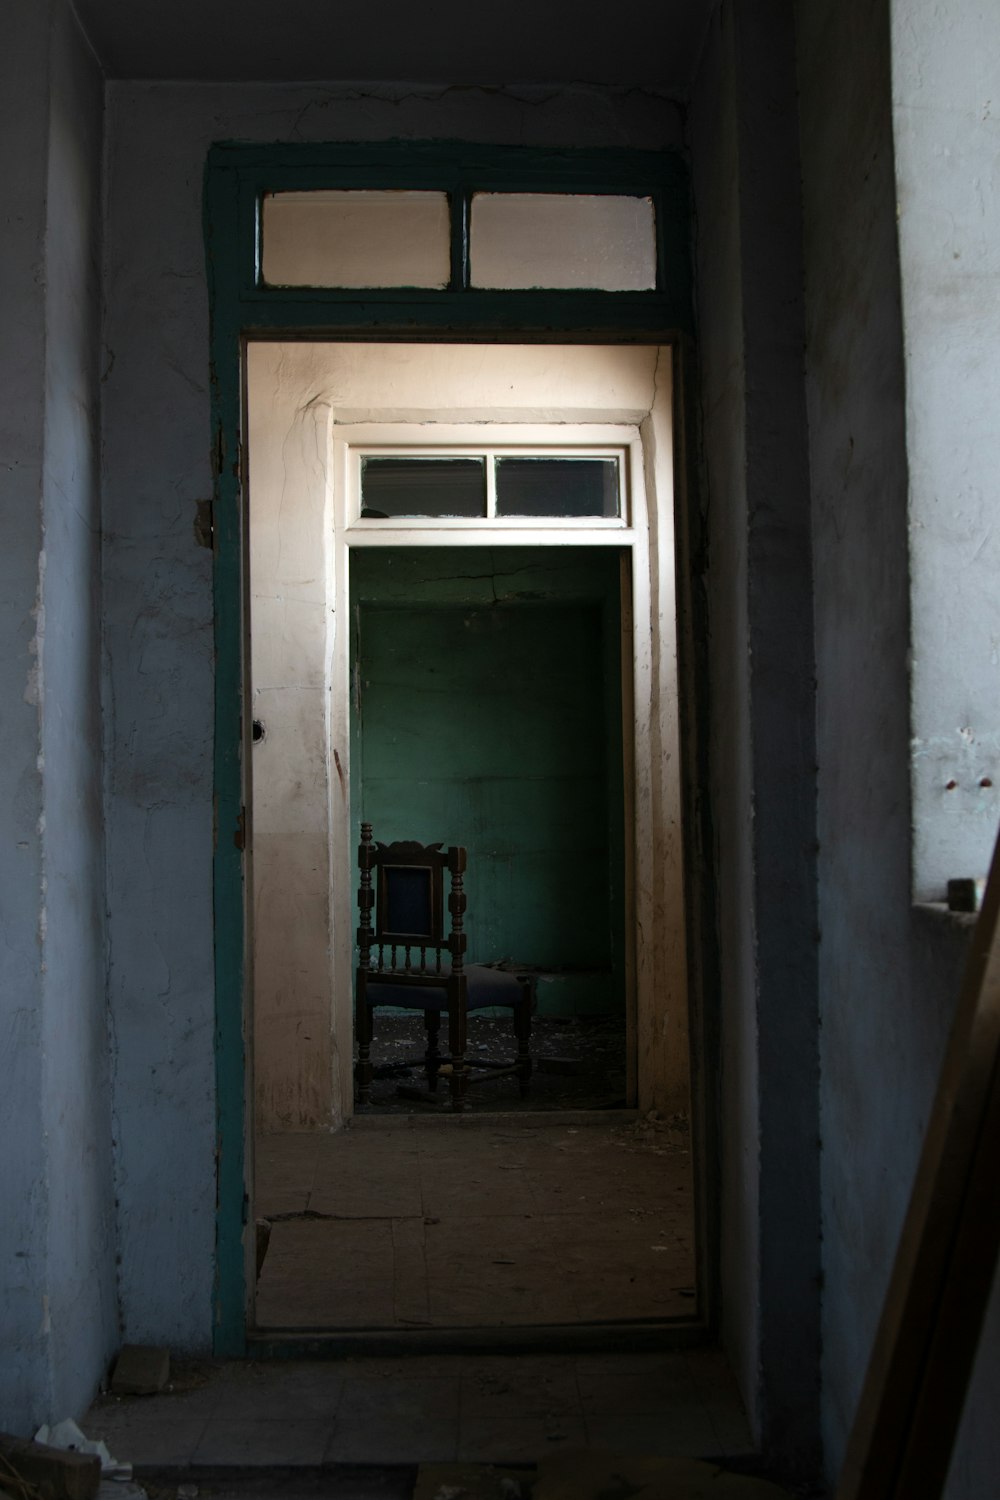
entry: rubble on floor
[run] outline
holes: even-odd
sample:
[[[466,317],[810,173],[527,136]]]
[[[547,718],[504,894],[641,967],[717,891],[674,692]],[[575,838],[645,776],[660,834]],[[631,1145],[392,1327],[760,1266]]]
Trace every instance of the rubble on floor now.
[[[95,1500],[101,1481],[101,1458],[96,1454],[73,1451],[57,1446],[0,1433],[0,1486],[16,1497],[42,1497],[46,1500]]]
[[[90,1440],[71,1418],[53,1425],[43,1424],[32,1441],[0,1433],[0,1496],[16,1500],[147,1500],[143,1490],[132,1482],[132,1465],[113,1458],[103,1440]]]
[[[467,1108],[517,1112],[545,1110],[610,1109],[626,1106],[625,1034],[623,1020],[609,1015],[567,1018],[535,1016],[532,1027],[531,1051],[534,1064],[528,1094],[522,1098],[517,1077],[480,1075],[469,1089]],[[379,1015],[372,1047],[374,1071],[370,1110],[374,1113],[404,1114],[413,1111],[412,1087],[425,1088],[423,1058],[426,1042],[421,1013],[403,1016]],[[469,1018],[468,1060],[474,1068],[477,1055],[493,1059],[514,1058],[510,1019],[473,1015]],[[438,1091],[441,1108],[448,1108],[448,1085],[442,1079]]]

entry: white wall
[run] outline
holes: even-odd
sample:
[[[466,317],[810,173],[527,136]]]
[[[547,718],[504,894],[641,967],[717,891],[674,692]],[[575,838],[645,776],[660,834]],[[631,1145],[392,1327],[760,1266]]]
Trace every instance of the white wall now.
[[[992,0],[957,0],[944,9],[932,0],[897,0],[891,6],[892,106],[906,376],[906,417],[911,575],[914,888],[918,900],[942,900],[949,877],[986,875],[1000,818],[1000,531],[996,524],[1000,491],[1000,170],[1000,12]]]
[[[202,232],[201,184],[206,151],[213,140],[363,140],[436,137],[546,145],[666,147],[679,139],[676,107],[642,90],[421,88],[405,86],[206,86],[113,84],[109,87],[106,362],[104,410],[106,639],[108,666],[108,839],[111,966],[110,999],[116,1043],[117,1175],[123,1321],[128,1338],[202,1349],[210,1343],[215,1204],[212,931],[212,609],[210,555],[192,534],[197,501],[210,496],[208,315]]]
[[[0,314],[5,332],[0,355],[0,444],[4,457],[0,670],[3,692],[4,748],[0,881],[4,936],[0,946],[0,1196],[8,1209],[0,1218],[0,1317],[5,1355],[0,1362],[0,1427],[29,1433],[39,1421],[82,1411],[107,1365],[117,1337],[106,1019],[100,704],[99,489],[98,485],[100,177],[102,108],[101,74],[67,4],[54,2],[13,7],[0,60],[3,156],[12,167],[5,198],[4,276],[0,279]]]

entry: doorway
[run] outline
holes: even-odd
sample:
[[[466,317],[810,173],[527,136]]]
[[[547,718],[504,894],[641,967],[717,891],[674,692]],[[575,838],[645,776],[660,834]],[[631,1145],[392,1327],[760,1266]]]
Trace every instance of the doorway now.
[[[614,548],[368,548],[353,555],[350,566],[352,641],[352,843],[358,844],[361,822],[371,823],[378,838],[462,844],[467,850],[465,927],[469,961],[529,975],[535,996],[530,1087],[522,1093],[519,1077],[505,1070],[474,1073],[476,1107],[507,1110],[627,1107],[626,1052],[636,1042],[625,1000],[634,965],[626,954],[625,807],[622,697],[621,589],[630,585],[627,555]],[[381,1112],[403,1113],[423,1098],[423,1023],[420,1011],[379,1012],[375,1035],[373,1105]],[[471,1061],[513,1052],[511,1012],[486,1009],[471,1017]]]
[[[557,1123],[563,1139],[541,1154],[565,1168],[571,1133],[596,1146],[600,1167],[571,1243],[607,1209],[604,1251],[587,1250],[578,1272],[606,1278],[624,1225],[684,1204],[687,1231],[665,1225],[608,1319],[681,1317],[695,1312],[688,1143],[687,1012],[673,596],[669,367],[654,348],[267,344],[249,348],[251,699],[258,733],[253,750],[252,866],[258,1182],[268,1177],[270,1234],[262,1288],[285,1266],[300,1282],[298,1297],[262,1295],[257,1327],[343,1328],[364,1303],[346,1268],[355,1263],[371,1288],[376,1251],[304,1250],[345,1224],[379,1219],[383,1261],[409,1263],[400,1245],[423,1224],[415,1264],[434,1259],[425,1233],[452,1215],[427,1211],[436,1189],[413,1200],[413,1185],[468,1150],[463,1223],[449,1225],[449,1255],[470,1229],[472,1186],[495,1211],[498,1182],[533,1181],[512,1216],[542,1222],[560,1184],[531,1179],[531,1135],[456,1136],[433,1143],[426,1127],[403,1115],[376,1136],[354,1114],[351,1040],[356,835],[360,822],[392,818],[400,750],[384,712],[399,712],[401,683],[386,691],[404,639],[409,657],[409,726],[426,711],[430,665],[447,661],[450,680],[485,676],[492,661],[517,659],[516,684],[494,670],[488,715],[504,723],[507,768],[524,756],[524,737],[578,725],[549,747],[546,778],[523,777],[511,814],[490,814],[484,745],[463,768],[452,759],[448,792],[418,773],[421,837],[473,842],[440,826],[445,800],[480,837],[490,920],[482,927],[483,957],[532,959],[548,987],[547,1005],[584,1014],[598,991],[627,1023],[625,1086],[603,1104],[638,1103],[644,1117],[611,1118],[600,1142],[582,1123]],[[472,426],[523,445],[588,434],[629,452],[628,505],[596,526],[544,519],[504,526],[491,515],[477,528],[448,518],[385,526],[364,516],[351,482],[353,454],[389,423],[442,444],[468,442]],[[581,915],[540,924],[548,937],[561,928],[562,946],[531,949],[531,926],[546,880],[512,900],[499,897],[513,870],[512,828],[524,855],[534,831],[561,821],[563,830],[544,852],[549,864],[591,862]],[[628,1204],[609,1191],[630,1156],[647,1173]],[[381,1328],[393,1299],[382,1284],[360,1326]],[[302,1288],[300,1269],[308,1261],[335,1267],[335,1280]],[[419,1327],[463,1326],[453,1306],[411,1321]],[[570,737],[591,767],[569,790]],[[496,580],[525,574],[537,575],[500,603]],[[579,1322],[592,1299],[573,1294],[564,1321]],[[447,642],[459,630],[476,648],[448,658]],[[538,1321],[522,1286],[515,1321]],[[490,590],[488,601],[460,593],[472,577]],[[546,1264],[538,1248],[502,1260]],[[580,1154],[562,1183],[587,1174]],[[468,1244],[461,1265],[482,1265]],[[373,648],[378,671],[363,688]]]

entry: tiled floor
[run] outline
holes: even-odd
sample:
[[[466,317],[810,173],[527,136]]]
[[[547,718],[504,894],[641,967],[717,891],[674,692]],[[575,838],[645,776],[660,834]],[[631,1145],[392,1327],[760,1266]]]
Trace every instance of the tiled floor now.
[[[314,1466],[322,1464],[386,1465],[438,1461],[533,1463],[558,1448],[587,1446],[650,1454],[729,1457],[750,1451],[749,1432],[724,1358],[711,1349],[660,1354],[582,1354],[574,1356],[451,1356],[325,1361],[219,1362],[199,1368],[197,1385],[181,1376],[178,1389],[154,1397],[98,1400],[82,1423],[87,1436],[104,1438],[115,1458],[141,1466]]]
[[[307,1330],[502,1327],[686,1318],[695,1312],[691,1176],[686,1140],[664,1122],[594,1114],[557,1117],[369,1119],[337,1134],[274,1134],[257,1143],[255,1215],[273,1225],[257,1292],[257,1327]]]

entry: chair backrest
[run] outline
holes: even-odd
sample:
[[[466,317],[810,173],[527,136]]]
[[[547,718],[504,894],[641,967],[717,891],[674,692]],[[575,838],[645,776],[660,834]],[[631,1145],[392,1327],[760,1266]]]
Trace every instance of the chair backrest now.
[[[466,850],[460,846],[424,845],[407,840],[387,844],[374,841],[371,823],[361,824],[358,945],[362,970],[411,974],[416,978],[442,971],[442,950],[448,950],[453,970],[461,973],[466,942],[464,931]],[[446,907],[451,919],[446,932],[443,876],[446,869],[451,877]],[[373,967],[373,947],[377,951]]]

